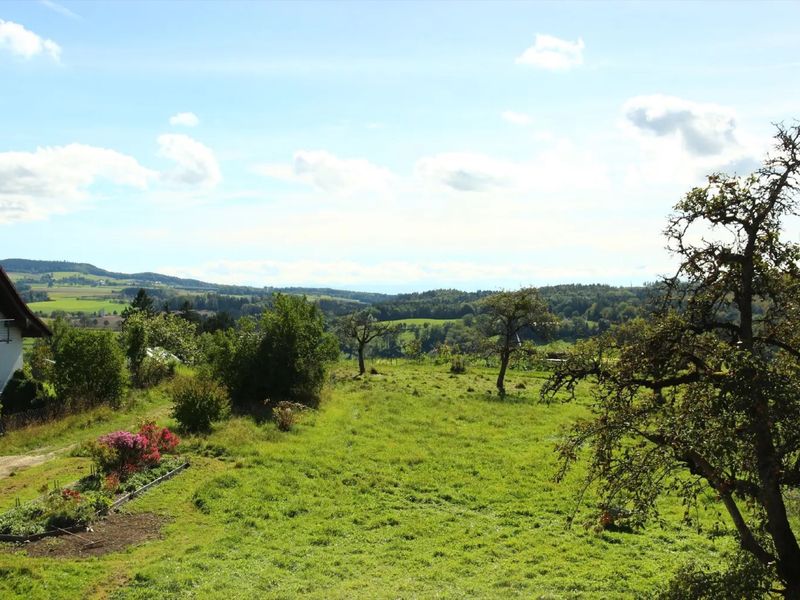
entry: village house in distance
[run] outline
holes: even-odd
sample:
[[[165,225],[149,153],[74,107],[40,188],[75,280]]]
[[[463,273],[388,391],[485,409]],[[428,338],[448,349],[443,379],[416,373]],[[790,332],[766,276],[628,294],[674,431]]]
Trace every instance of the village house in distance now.
[[[4,269],[0,265],[0,393],[2,391],[15,372],[23,367],[23,337],[48,337],[52,335],[50,330],[27,306],[20,296]]]

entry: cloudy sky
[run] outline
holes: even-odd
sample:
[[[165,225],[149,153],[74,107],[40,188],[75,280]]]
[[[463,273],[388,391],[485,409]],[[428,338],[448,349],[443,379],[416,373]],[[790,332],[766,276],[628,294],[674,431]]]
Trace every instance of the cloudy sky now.
[[[472,289],[573,282],[641,284],[671,270],[661,234],[672,204],[714,169],[748,173],[767,150],[776,122],[800,117],[800,3],[732,3],[380,3],[86,3],[65,1],[0,3],[0,256],[81,261],[118,271],[157,271],[212,281],[258,285],[313,285],[391,291],[454,287]]]

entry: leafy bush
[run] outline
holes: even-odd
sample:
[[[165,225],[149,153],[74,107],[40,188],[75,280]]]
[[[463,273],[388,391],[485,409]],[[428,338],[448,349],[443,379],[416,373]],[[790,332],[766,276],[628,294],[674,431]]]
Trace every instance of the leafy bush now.
[[[467,365],[465,357],[462,355],[458,354],[452,356],[451,361],[450,368],[450,372],[456,374],[461,374],[466,373],[467,369]]]
[[[258,322],[247,319],[241,319],[235,331],[217,332],[208,350],[208,357],[215,375],[226,384],[236,405],[244,407],[265,401],[292,400],[315,405],[324,382],[326,366],[338,357],[338,345],[334,336],[325,332],[321,314],[318,308],[303,297],[277,294],[271,310],[265,311]]]
[[[150,387],[173,375],[175,367],[175,359],[190,364],[194,363],[198,354],[197,326],[175,314],[162,313],[156,314],[143,310],[128,313],[123,325],[123,342],[133,375],[135,384],[139,387]],[[161,351],[154,354],[148,354],[157,349]]]
[[[50,385],[34,378],[27,363],[23,368],[15,371],[0,395],[0,404],[3,414],[12,414],[46,407],[55,403],[55,396],[54,391]]]
[[[152,314],[146,311],[135,311],[126,318],[123,327],[123,334],[128,356],[131,360],[133,369],[137,369],[146,356],[146,348],[160,347],[174,355],[183,362],[190,364],[194,363],[198,353],[197,326],[176,314],[166,313]]]
[[[60,399],[77,405],[86,404],[91,406],[105,402],[117,406],[124,391],[127,377],[124,355],[113,334],[109,332],[73,328],[61,321],[54,327],[53,352],[55,363],[53,376],[56,393]]]
[[[664,589],[654,596],[658,600],[718,600],[732,598],[743,600],[755,600],[764,598],[772,587],[773,574],[749,555],[739,552],[724,571],[713,571],[694,565],[689,565],[680,570]]]
[[[163,381],[171,378],[175,375],[176,363],[174,360],[165,360],[159,357],[151,356],[145,356],[136,370],[134,377],[137,387],[148,388],[157,385]]]
[[[229,414],[230,402],[227,389],[209,377],[198,376],[200,377],[180,377],[172,385],[173,409],[173,417],[188,431],[196,432],[210,430],[211,424],[224,418]]]

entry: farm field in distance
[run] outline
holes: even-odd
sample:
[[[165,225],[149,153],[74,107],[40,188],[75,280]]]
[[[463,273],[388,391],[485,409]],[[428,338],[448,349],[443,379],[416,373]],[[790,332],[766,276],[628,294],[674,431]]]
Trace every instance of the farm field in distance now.
[[[596,501],[589,495],[570,528],[566,527],[582,483],[581,472],[572,473],[563,484],[552,482],[556,467],[554,448],[564,426],[586,413],[581,403],[544,405],[537,398],[544,373],[512,371],[508,377],[509,396],[501,402],[494,391],[495,370],[470,365],[466,374],[450,375],[447,364],[400,361],[374,363],[380,374],[354,380],[355,363],[342,361],[336,365],[319,410],[304,417],[292,432],[279,432],[273,423],[238,417],[221,424],[208,436],[185,436],[182,452],[191,459],[192,468],[127,505],[126,511],[136,515],[156,514],[162,522],[161,537],[93,558],[31,556],[7,546],[0,551],[0,596],[35,598],[109,597],[118,599],[163,597],[364,598],[430,597],[447,598],[631,598],[667,581],[679,566],[702,559],[713,565],[732,547],[729,535],[713,539],[679,523],[684,509],[675,499],[662,502],[664,525],[652,524],[640,532],[593,531]],[[172,427],[165,396],[156,389],[126,414],[101,410],[0,438],[0,455],[69,448],[50,461],[3,480],[0,507],[34,496],[43,479],[57,479],[63,484],[84,474],[89,462],[72,446],[149,415]],[[715,525],[714,511],[701,509],[701,521],[706,529]],[[56,539],[38,544],[61,544]]]

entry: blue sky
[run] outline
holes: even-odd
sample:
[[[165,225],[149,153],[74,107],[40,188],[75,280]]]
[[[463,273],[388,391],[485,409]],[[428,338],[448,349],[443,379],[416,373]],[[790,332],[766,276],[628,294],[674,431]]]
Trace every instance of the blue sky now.
[[[643,283],[673,268],[660,234],[672,205],[707,173],[718,169],[744,173],[757,165],[770,143],[774,123],[800,117],[800,4],[794,3],[360,3],[62,2],[0,3],[0,232],[4,256],[82,261],[121,272],[152,270],[213,281],[259,285],[314,285],[392,291],[453,287],[472,289],[573,282]]]

